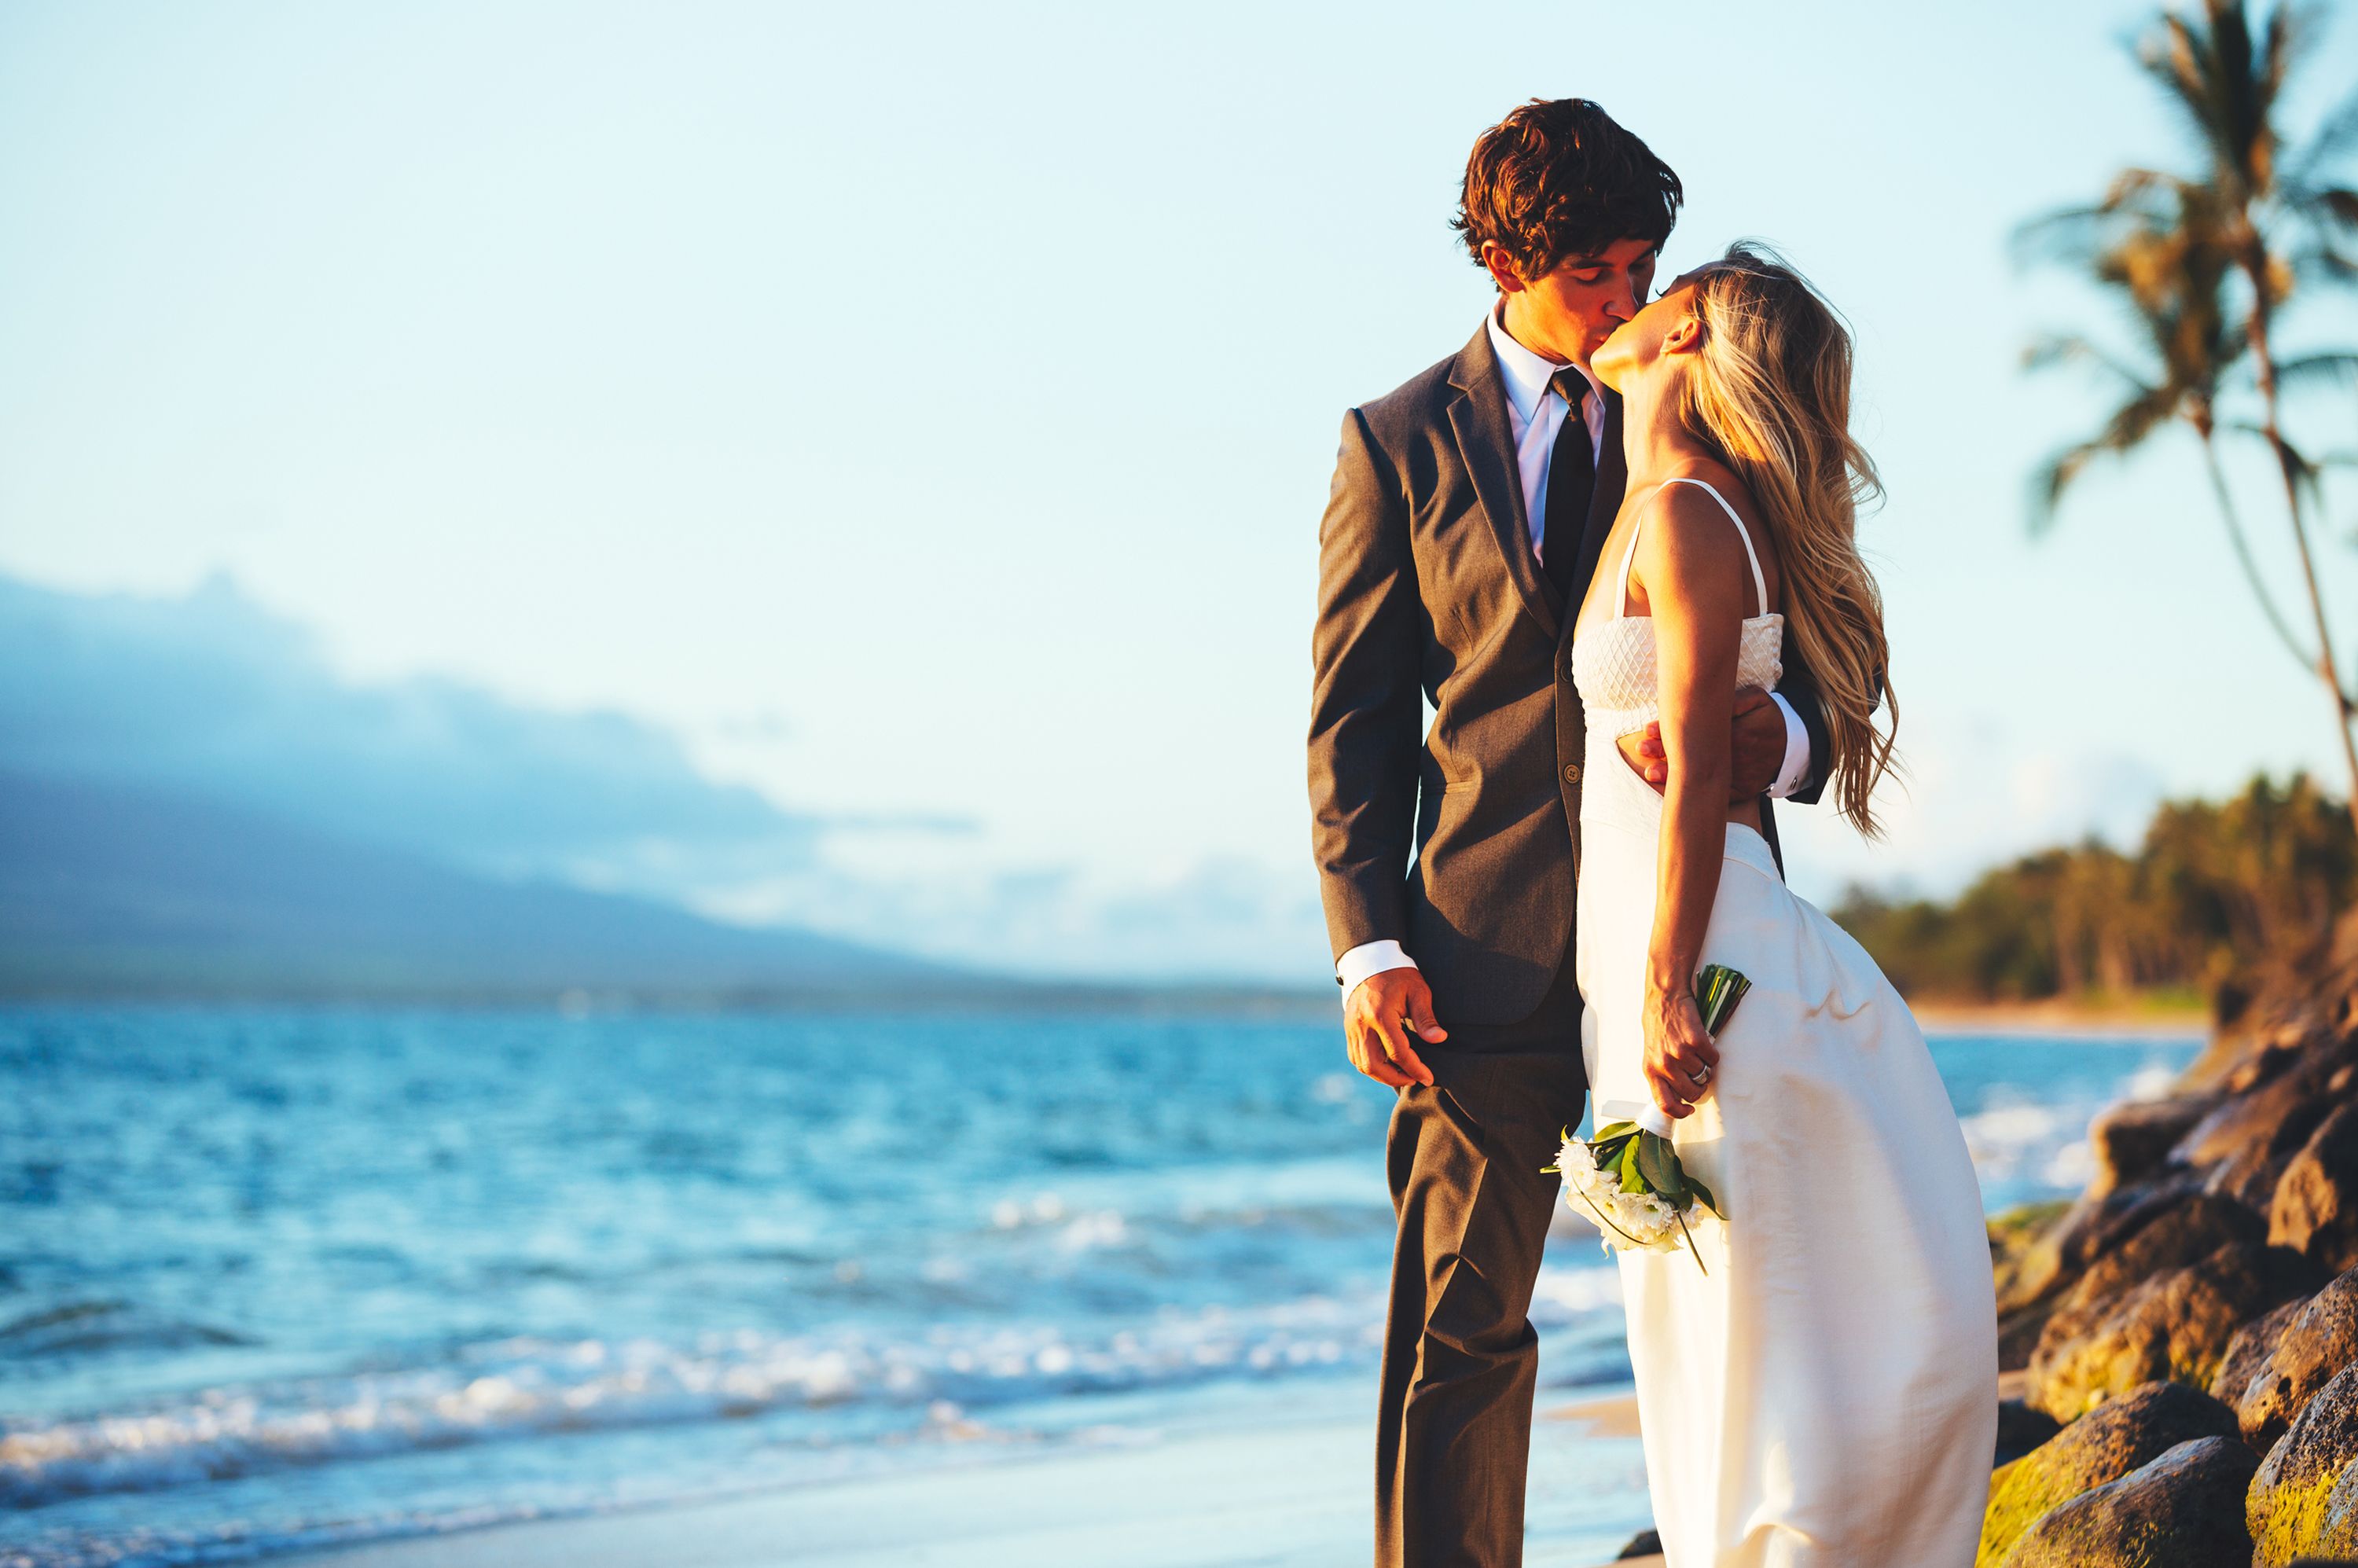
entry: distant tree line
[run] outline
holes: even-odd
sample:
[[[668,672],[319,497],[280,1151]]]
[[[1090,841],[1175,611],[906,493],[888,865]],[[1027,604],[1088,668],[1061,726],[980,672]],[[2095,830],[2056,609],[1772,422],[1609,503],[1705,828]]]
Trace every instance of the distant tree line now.
[[[2134,853],[2125,854],[2095,840],[2033,854],[1985,873],[1952,902],[1895,902],[1855,889],[1833,913],[1911,1000],[1998,1001],[2176,995],[2233,1016],[2259,977],[2326,941],[2335,918],[2358,901],[2358,838],[2344,804],[2297,773],[2282,786],[2262,775],[2223,805],[2197,800],[2164,803]]]

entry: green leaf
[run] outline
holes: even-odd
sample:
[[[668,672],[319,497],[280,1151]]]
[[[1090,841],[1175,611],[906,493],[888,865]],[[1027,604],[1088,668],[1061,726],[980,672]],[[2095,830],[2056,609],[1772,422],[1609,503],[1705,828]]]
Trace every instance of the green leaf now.
[[[1733,1013],[1736,1005],[1750,988],[1751,982],[1738,971],[1723,965],[1714,964],[1705,967],[1697,977],[1696,993],[1699,1010],[1707,1032],[1716,1035]]]
[[[1725,1220],[1726,1217],[1720,1207],[1714,1195],[1706,1184],[1689,1173],[1685,1177],[1686,1184],[1692,1194],[1718,1217]]]
[[[1639,1166],[1639,1141],[1633,1138],[1625,1145],[1619,1163],[1618,1173],[1621,1190],[1628,1192],[1644,1192],[1649,1190],[1646,1180]]]
[[[1658,1194],[1675,1205],[1685,1197],[1687,1189],[1680,1162],[1671,1143],[1652,1132],[1640,1132],[1638,1141],[1639,1170]]]
[[[1592,1141],[1598,1141],[1637,1129],[1634,1121],[1620,1119],[1598,1127],[1593,1135]]]

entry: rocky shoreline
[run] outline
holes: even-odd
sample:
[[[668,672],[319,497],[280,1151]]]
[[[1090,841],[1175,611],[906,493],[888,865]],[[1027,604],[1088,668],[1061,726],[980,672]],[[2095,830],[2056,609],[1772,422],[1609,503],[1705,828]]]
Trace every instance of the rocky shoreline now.
[[[2091,1129],[2097,1173],[2078,1200],[2008,1211],[1990,1222],[2004,1373],[1997,1465],[1976,1568],[2284,1568],[2296,1563],[2358,1562],[2358,920],[2345,920],[2331,945],[2259,989],[2164,1098],[2114,1106]]]

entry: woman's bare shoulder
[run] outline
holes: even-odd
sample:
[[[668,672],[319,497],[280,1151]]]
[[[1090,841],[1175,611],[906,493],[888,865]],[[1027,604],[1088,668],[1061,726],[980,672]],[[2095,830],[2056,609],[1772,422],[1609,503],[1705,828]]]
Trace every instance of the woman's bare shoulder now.
[[[1666,476],[1660,494],[1664,503],[1679,506],[1682,516],[1710,515],[1725,519],[1726,514],[1720,504],[1695,483],[1674,482],[1680,481],[1696,481],[1710,486],[1758,535],[1760,514],[1757,501],[1743,478],[1718,460],[1698,454],[1682,461]]]
[[[1747,600],[1751,598],[1747,537],[1773,585],[1777,576],[1772,541],[1748,488],[1732,470],[1713,460],[1696,458],[1666,477],[1650,505],[1656,518],[1640,540],[1633,565],[1633,579],[1642,585],[1650,564],[1657,577],[1724,579]],[[1726,508],[1700,484],[1677,481],[1701,481],[1725,500]],[[1730,526],[1729,507],[1735,511],[1743,534]]]

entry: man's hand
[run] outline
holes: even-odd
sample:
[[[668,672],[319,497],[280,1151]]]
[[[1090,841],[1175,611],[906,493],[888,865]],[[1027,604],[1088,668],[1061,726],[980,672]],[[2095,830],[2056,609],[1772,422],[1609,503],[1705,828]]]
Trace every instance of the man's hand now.
[[[1397,1088],[1415,1082],[1430,1087],[1435,1080],[1412,1043],[1412,1034],[1428,1044],[1444,1042],[1447,1033],[1434,1020],[1430,989],[1422,974],[1412,966],[1379,971],[1357,985],[1346,1001],[1345,1015],[1347,1050],[1353,1066],[1369,1078]]]
[[[1783,716],[1766,692],[1748,687],[1739,690],[1735,699],[1731,734],[1731,804],[1750,800],[1768,789],[1783,769],[1787,739]],[[1630,766],[1659,793],[1665,788],[1669,773],[1658,720],[1620,738],[1617,745]]]

